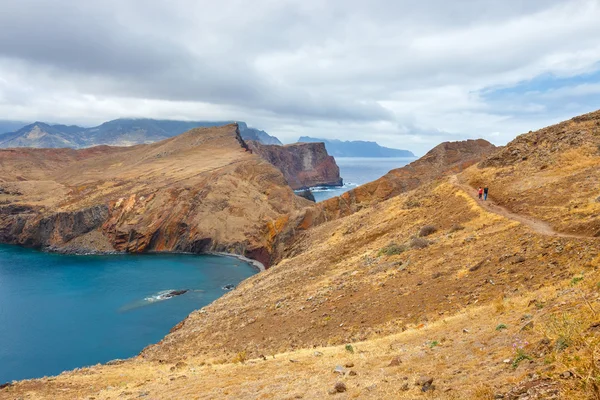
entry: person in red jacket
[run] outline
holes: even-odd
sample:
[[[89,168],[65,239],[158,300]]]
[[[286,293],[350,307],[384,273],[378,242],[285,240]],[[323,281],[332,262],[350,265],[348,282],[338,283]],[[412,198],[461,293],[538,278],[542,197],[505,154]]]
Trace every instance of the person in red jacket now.
[[[483,190],[480,186],[478,189],[478,197],[481,201],[483,194]]]

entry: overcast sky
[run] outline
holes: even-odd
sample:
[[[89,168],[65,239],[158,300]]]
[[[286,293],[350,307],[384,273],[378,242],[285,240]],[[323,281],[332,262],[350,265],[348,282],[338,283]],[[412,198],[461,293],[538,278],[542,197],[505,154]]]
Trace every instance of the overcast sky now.
[[[328,138],[375,140],[387,146],[410,149],[420,154],[442,141],[482,137],[501,145],[521,133],[600,108],[600,0],[456,0],[407,1],[401,0],[227,0],[211,1],[179,0],[0,0],[0,119],[31,121],[35,120],[92,125],[119,117],[141,117],[202,120],[238,119],[277,136],[286,143],[305,135]]]

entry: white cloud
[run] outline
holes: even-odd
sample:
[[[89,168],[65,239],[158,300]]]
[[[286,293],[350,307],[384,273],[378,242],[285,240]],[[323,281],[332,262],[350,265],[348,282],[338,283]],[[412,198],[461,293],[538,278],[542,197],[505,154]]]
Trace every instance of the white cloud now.
[[[291,142],[301,135],[348,139],[374,139],[388,146],[406,147],[420,154],[440,141],[482,136],[501,144],[522,132],[600,107],[599,83],[590,75],[590,81],[496,98],[494,91],[542,76],[570,77],[598,70],[600,63],[600,2],[596,0],[549,1],[433,0],[423,2],[382,0],[365,1],[276,0],[238,1],[148,0],[91,0],[75,3],[65,0],[4,0],[0,17],[0,119],[39,120],[89,124],[123,116],[196,119],[240,119]],[[569,104],[559,105],[561,96],[569,97]]]

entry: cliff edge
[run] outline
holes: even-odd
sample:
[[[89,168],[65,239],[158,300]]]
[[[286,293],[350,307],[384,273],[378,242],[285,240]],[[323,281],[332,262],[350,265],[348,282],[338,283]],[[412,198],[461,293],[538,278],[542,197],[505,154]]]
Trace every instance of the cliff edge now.
[[[290,186],[295,190],[319,186],[341,186],[343,182],[339,172],[339,168],[336,163],[334,158],[328,154],[323,143],[301,143],[289,144],[284,146],[268,145],[264,145],[254,141],[247,141],[251,149],[257,154],[278,168],[283,174]]]
[[[293,194],[280,171],[248,150],[240,136],[237,125],[232,124],[222,127],[193,129],[179,136],[152,144],[129,147],[101,146],[82,150],[25,148],[0,150],[0,242],[72,252],[93,252],[122,251],[126,252],[175,251],[199,253],[207,251],[221,251],[239,254],[255,259],[268,266],[271,261],[268,223],[311,203]]]

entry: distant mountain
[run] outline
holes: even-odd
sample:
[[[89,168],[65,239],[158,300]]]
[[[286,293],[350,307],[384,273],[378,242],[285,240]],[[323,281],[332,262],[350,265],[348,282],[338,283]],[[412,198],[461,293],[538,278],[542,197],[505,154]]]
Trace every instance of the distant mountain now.
[[[326,151],[331,155],[335,157],[414,157],[413,153],[407,150],[396,149],[380,146],[376,142],[366,141],[352,141],[330,140],[303,136],[299,138],[298,142],[321,142],[325,143]]]
[[[75,148],[81,148],[99,145],[126,146],[151,143],[178,135],[196,127],[210,127],[226,125],[234,121],[185,121],[142,119],[117,119],[102,124],[96,127],[86,128],[77,126],[53,125],[41,122],[35,122],[13,132],[0,134],[0,148],[16,147]],[[249,128],[245,122],[238,122],[243,139],[255,140],[265,144],[273,144],[282,145],[279,140],[263,131],[253,128]]]

